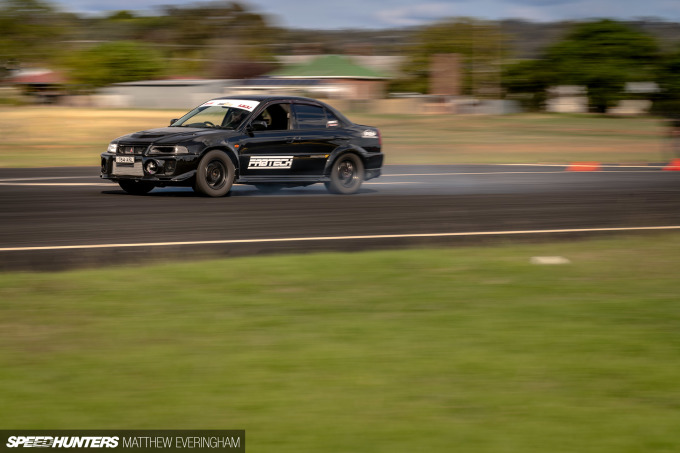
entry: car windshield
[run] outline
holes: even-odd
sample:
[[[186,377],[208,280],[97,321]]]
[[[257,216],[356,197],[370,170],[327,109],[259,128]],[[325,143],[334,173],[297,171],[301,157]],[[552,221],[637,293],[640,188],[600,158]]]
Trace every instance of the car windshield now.
[[[191,111],[172,124],[173,127],[213,128],[233,129],[237,128],[250,113],[247,109],[223,105],[210,106],[202,105]]]

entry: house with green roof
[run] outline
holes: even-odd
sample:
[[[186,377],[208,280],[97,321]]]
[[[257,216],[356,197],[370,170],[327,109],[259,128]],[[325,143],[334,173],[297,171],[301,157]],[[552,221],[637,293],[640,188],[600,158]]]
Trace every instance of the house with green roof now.
[[[292,83],[297,82],[307,81],[325,85],[334,97],[348,99],[371,99],[382,98],[385,94],[386,82],[391,76],[354,62],[351,57],[343,55],[322,55],[313,58],[306,62],[286,66],[269,74],[268,79]]]

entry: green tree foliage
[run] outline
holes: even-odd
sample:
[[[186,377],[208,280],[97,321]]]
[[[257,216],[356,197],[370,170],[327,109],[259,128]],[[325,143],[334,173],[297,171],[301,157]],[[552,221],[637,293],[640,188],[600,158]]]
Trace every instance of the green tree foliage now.
[[[578,85],[586,87],[590,111],[604,113],[622,98],[626,82],[653,80],[656,67],[659,61],[659,49],[653,37],[621,23],[609,20],[576,24],[563,40],[548,48],[540,60],[529,63],[519,63],[506,69],[505,73],[508,77],[504,81],[504,85],[510,93],[519,93],[526,89],[540,99],[549,85]]]
[[[116,83],[157,78],[163,74],[164,62],[162,56],[156,51],[142,44],[126,41],[116,41],[97,45],[70,55],[64,63],[72,79],[84,88],[94,88]]]
[[[653,112],[665,116],[680,119],[680,45],[676,50],[665,55],[662,60],[656,79],[659,86],[659,92],[654,101]]]
[[[111,13],[106,19],[113,22],[123,22],[130,21],[136,19],[135,14],[129,11],[125,10],[121,10]]]
[[[609,20],[602,20],[595,22],[590,22],[578,25],[560,42],[547,50],[547,62],[560,77],[562,83],[581,85],[586,86],[591,110],[604,113],[621,99],[626,82],[637,81],[648,81],[652,79],[659,55],[659,49],[653,37],[621,23]]]
[[[165,7],[158,16],[138,16],[126,11],[119,11],[99,21],[100,27],[117,40],[130,40],[141,41],[162,46],[164,53],[169,60],[169,71],[176,74],[196,75],[214,77],[228,77],[244,72],[233,68],[252,68],[256,75],[262,73],[256,69],[261,67],[264,72],[271,67],[261,63],[270,63],[273,59],[272,43],[276,42],[280,31],[269,25],[265,17],[252,12],[241,3],[225,1],[207,2]]]
[[[494,93],[498,87],[500,62],[506,52],[506,40],[497,24],[469,18],[455,18],[426,27],[416,35],[414,44],[407,49],[407,62],[401,71],[406,75],[391,86],[391,91],[412,91],[426,93],[429,87],[430,64],[432,55],[452,53],[458,54],[462,57],[463,75],[462,87],[464,93],[481,96]]]
[[[133,12],[121,10],[104,17],[88,17],[60,12],[46,0],[0,0],[0,77],[10,69],[34,65],[54,66],[58,62],[76,77],[75,82],[92,88],[106,82],[130,80],[158,75],[161,66],[173,74],[200,76],[216,76],[235,74],[257,74],[271,69],[274,54],[273,46],[285,32],[269,25],[265,17],[251,11],[240,3],[221,0],[168,7],[153,15],[138,15]],[[108,42],[113,46],[82,50],[83,42]],[[140,64],[134,54],[142,55],[141,60],[148,58],[147,68]],[[127,53],[131,55],[132,60],[118,59]],[[141,43],[138,48],[132,48],[131,42]],[[231,62],[239,70],[231,70]],[[161,65],[159,59],[168,60]]]
[[[70,15],[60,13],[49,4],[38,0],[0,0],[0,65],[8,70],[22,62],[39,62],[48,60],[52,54],[55,43],[66,35],[70,21]]]
[[[228,42],[230,46],[235,43],[242,47],[241,52],[251,59],[256,60],[268,59],[272,57],[270,45],[275,42],[280,31],[269,25],[265,17],[259,14],[249,11],[247,7],[237,2],[215,1],[216,2],[194,4],[180,7],[167,7],[165,13],[172,32],[174,42],[188,49],[205,47],[219,48],[221,42]]]
[[[526,60],[505,67],[502,74],[502,80],[503,86],[512,97],[520,101],[525,109],[532,111],[539,111],[544,108],[547,98],[547,89],[557,81],[555,75],[543,61],[539,60]]]

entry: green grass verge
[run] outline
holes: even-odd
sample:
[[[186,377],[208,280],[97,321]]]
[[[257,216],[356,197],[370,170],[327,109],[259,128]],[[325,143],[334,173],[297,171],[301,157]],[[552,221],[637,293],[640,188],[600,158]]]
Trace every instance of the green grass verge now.
[[[350,114],[350,118],[357,123],[378,126],[382,132],[386,164],[518,163],[567,163],[573,161],[598,161],[608,163],[637,163],[662,162],[670,158],[670,147],[664,140],[665,132],[663,123],[653,118],[611,118],[588,115],[533,115],[481,116],[431,115],[384,115]],[[170,119],[183,115],[182,111],[41,107],[0,107],[0,167],[21,167],[99,165],[99,155],[113,138],[135,131],[167,125]]]
[[[677,273],[680,262],[679,234],[637,238],[511,246],[277,256],[55,273],[0,273],[0,427],[15,428],[246,428],[249,451],[494,452],[580,453],[669,452],[680,451],[680,310]],[[572,264],[537,267],[528,261],[535,255],[564,255]]]

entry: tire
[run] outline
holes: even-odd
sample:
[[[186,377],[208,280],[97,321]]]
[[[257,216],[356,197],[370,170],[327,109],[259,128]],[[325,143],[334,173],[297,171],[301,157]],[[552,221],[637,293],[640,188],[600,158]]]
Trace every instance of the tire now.
[[[330,174],[330,181],[324,183],[328,191],[335,194],[343,194],[347,195],[357,193],[364,179],[364,166],[360,158],[355,154],[344,154],[333,163]]]
[[[196,174],[196,179],[194,185],[194,191],[200,194],[211,197],[221,197],[227,195],[232,187],[235,176],[235,168],[230,158],[223,152],[219,150],[213,150],[204,155],[199,163]]]
[[[265,194],[270,194],[275,193],[279,191],[283,188],[283,186],[279,184],[254,184],[257,189],[257,190]]]
[[[121,188],[126,192],[133,195],[144,195],[151,191],[155,186],[153,183],[141,181],[129,180],[120,180],[118,183]]]

